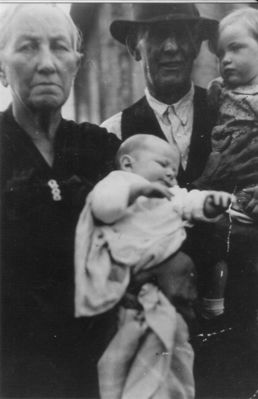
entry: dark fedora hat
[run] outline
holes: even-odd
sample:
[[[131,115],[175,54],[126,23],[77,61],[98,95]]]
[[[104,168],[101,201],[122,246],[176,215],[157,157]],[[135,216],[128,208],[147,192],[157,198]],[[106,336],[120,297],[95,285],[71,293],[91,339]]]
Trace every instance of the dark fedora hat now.
[[[197,7],[192,3],[135,3],[132,5],[133,9],[134,20],[114,20],[110,26],[110,32],[114,38],[123,44],[126,44],[126,39],[129,33],[135,31],[139,25],[144,25],[156,24],[162,22],[170,23],[183,21],[190,24],[198,22],[200,30],[200,36],[202,40],[206,40],[212,38],[217,31],[218,21],[212,19],[201,17]]]

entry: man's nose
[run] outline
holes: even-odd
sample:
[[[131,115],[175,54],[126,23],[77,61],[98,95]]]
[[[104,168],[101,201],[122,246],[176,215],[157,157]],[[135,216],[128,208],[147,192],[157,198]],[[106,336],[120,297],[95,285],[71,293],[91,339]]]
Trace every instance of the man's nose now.
[[[171,51],[176,52],[178,50],[179,46],[179,44],[177,38],[174,36],[168,36],[164,41],[163,45],[164,51]]]
[[[42,46],[39,51],[37,57],[38,55],[38,70],[41,72],[46,73],[50,73],[54,72],[56,68],[55,63],[55,58],[53,52],[52,52],[50,47],[46,45],[47,46]]]

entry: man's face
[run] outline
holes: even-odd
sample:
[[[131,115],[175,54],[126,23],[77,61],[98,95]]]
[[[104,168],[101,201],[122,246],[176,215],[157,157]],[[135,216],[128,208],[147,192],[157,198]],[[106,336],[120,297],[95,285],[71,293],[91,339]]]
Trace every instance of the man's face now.
[[[77,70],[78,62],[78,55],[72,45],[72,39],[71,30],[64,16],[58,9],[45,5],[28,5],[22,7],[17,14],[12,18],[10,29],[10,34],[4,52],[2,66],[6,79],[12,90],[14,103],[21,103],[32,110],[46,108],[57,109],[61,107],[66,100],[69,94],[73,79]]]
[[[190,87],[192,69],[194,60],[199,50],[200,44],[196,38],[191,28],[183,22],[179,24],[154,24],[150,25],[140,33],[137,47],[143,67],[147,86],[151,93],[158,98],[168,91]]]

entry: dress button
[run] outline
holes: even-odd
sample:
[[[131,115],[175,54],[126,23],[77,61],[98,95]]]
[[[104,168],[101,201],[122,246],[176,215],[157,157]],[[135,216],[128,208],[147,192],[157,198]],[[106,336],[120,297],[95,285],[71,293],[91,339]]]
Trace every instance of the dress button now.
[[[57,181],[54,179],[52,179],[47,182],[49,183],[47,183],[51,190],[52,197],[54,201],[60,201],[62,200],[61,191]]]

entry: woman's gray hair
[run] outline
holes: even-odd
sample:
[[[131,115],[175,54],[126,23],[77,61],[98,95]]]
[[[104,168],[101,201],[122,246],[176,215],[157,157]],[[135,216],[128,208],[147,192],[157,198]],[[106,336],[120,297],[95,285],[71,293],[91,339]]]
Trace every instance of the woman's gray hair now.
[[[18,11],[23,8],[30,7],[32,3],[22,4],[24,3],[19,4],[17,3],[15,4],[10,4],[0,17],[0,51],[3,50],[8,42],[10,25],[11,21]],[[72,44],[73,50],[80,52],[82,44],[82,35],[70,16],[65,13],[58,5],[54,4],[44,4],[45,6],[56,7],[63,15],[66,20],[71,31]]]

